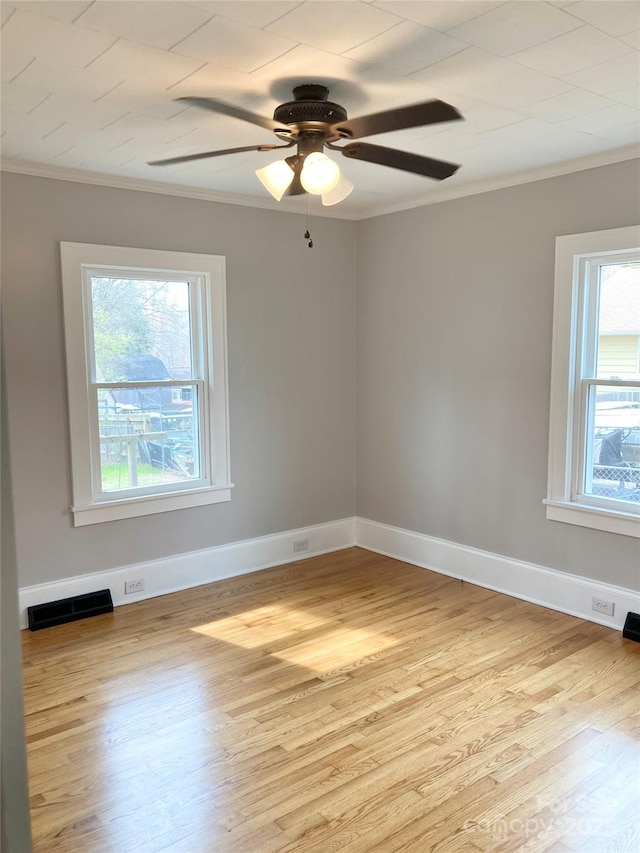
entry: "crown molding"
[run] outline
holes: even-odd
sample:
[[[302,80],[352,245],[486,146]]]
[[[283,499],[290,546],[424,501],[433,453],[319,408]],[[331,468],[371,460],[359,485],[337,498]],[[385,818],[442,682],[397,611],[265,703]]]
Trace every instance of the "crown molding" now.
[[[640,145],[632,145],[610,151],[596,153],[550,165],[537,167],[460,185],[442,185],[428,193],[398,203],[374,205],[368,209],[347,210],[339,206],[329,208],[313,207],[312,216],[355,221],[367,219],[524,184],[630,160],[640,158]],[[278,202],[267,199],[186,186],[88,171],[76,170],[58,166],[18,160],[1,160],[0,171],[108,187],[169,195],[225,204],[231,204],[283,213],[306,214],[306,207],[289,200]]]
[[[0,171],[106,187],[154,193],[214,202],[295,214],[306,213],[306,207],[291,201],[276,202],[272,200],[176,184],[171,184],[97,172],[78,170],[47,164],[24,161],[17,160],[0,160]],[[311,215],[318,217],[354,220],[361,217],[357,214],[337,210],[333,207],[320,207],[311,210]]]
[[[356,217],[361,220],[429,205],[546,179],[640,158],[640,145],[634,145],[606,152],[601,152],[553,164],[542,166],[498,176],[494,176],[471,183],[457,186],[441,185],[435,194],[419,196],[398,204],[382,205],[371,211]]]

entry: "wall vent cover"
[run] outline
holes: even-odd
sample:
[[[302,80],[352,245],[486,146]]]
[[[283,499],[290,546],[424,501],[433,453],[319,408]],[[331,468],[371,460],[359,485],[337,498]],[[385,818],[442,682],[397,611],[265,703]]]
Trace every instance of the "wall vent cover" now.
[[[111,593],[109,589],[106,589],[28,607],[28,628],[33,631],[66,623],[110,612],[114,609]]]

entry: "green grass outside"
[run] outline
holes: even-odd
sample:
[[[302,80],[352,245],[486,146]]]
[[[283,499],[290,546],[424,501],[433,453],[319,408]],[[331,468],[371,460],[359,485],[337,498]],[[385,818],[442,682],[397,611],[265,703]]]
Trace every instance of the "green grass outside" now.
[[[101,467],[102,487],[103,491],[114,491],[130,487],[128,466],[126,462],[120,463],[103,463]],[[138,483],[139,487],[158,485],[163,483],[181,481],[185,479],[176,472],[169,470],[163,470],[147,464],[139,463],[137,467]]]

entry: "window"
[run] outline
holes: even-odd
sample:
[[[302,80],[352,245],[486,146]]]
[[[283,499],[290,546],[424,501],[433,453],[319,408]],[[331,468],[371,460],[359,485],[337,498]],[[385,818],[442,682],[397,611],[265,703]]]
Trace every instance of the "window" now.
[[[224,257],[72,243],[61,244],[73,491],[72,515],[76,526],[230,500],[227,401],[225,291]]]
[[[640,287],[640,227],[630,227],[557,238],[551,400],[549,475],[547,514],[549,519],[640,537]]]

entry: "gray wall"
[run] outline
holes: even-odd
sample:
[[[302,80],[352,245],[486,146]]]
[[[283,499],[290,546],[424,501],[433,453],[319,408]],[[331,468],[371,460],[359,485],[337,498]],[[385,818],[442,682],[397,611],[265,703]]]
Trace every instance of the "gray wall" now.
[[[626,225],[640,220],[637,160],[355,223],[324,219],[313,222],[314,250],[303,241],[303,216],[8,174],[3,177],[3,275],[6,360],[20,586],[35,584],[344,517],[355,514],[447,540],[631,588],[639,587],[639,541],[546,520],[542,500],[546,492],[549,390],[555,236]],[[61,240],[217,253],[227,256],[232,476],[236,484],[230,503],[75,529],[71,526],[61,304],[57,244]],[[357,501],[354,492],[355,447],[357,451]],[[355,431],[354,384],[358,417]]]
[[[8,422],[12,451],[19,586],[41,583],[350,516],[355,512],[354,402],[355,258],[355,223],[325,219],[312,221],[313,249],[306,247],[304,216],[11,174],[3,174],[3,295],[8,396]],[[231,502],[73,529],[69,513],[70,495],[62,319],[58,251],[59,240],[222,254],[227,257],[229,368],[232,480],[236,483]]]
[[[357,436],[357,509],[361,516],[480,549],[631,588],[640,588],[640,548],[638,540],[546,520],[542,500],[546,494],[555,236],[623,226],[639,222],[640,161],[631,161],[364,221],[358,227]]]

